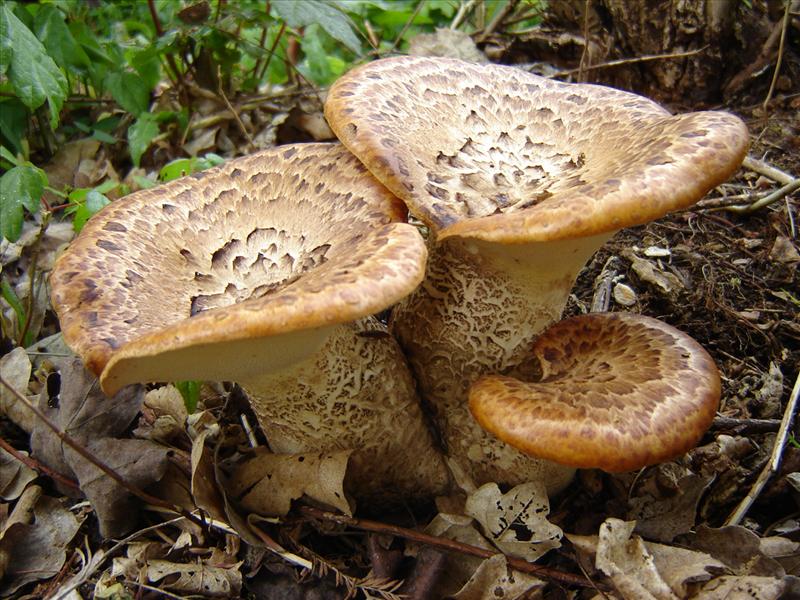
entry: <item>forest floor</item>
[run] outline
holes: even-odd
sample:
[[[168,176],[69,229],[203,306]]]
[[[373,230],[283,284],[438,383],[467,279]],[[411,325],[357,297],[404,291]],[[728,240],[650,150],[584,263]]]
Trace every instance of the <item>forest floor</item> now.
[[[153,502],[134,500],[123,489],[93,491],[100,505],[82,501],[69,475],[58,485],[45,476],[25,501],[37,520],[14,527],[8,525],[9,505],[4,503],[6,523],[0,542],[0,560],[18,567],[7,572],[3,593],[20,597],[80,597],[142,598],[203,596],[269,598],[345,598],[349,593],[373,598],[440,597],[442,586],[464,586],[458,598],[526,597],[530,598],[619,597],[629,599],[650,597],[773,598],[800,593],[800,584],[790,576],[800,572],[800,451],[790,399],[800,371],[800,193],[784,195],[768,205],[750,211],[738,209],[777,190],[800,172],[796,97],[773,101],[766,112],[758,105],[725,107],[743,117],[752,134],[751,162],[693,208],[618,234],[599,251],[579,277],[567,313],[623,309],[660,318],[697,339],[717,361],[724,386],[717,420],[697,448],[681,459],[634,473],[615,475],[586,470],[563,494],[551,499],[550,521],[569,534],[560,548],[547,554],[523,575],[510,561],[466,558],[474,545],[462,538],[447,547],[418,534],[437,512],[433,505],[394,515],[364,509],[371,521],[338,519],[316,508],[296,509],[282,520],[252,521],[247,536],[218,497],[220,479],[213,451],[203,450],[204,434],[216,427],[228,439],[218,451],[227,457],[246,437],[236,416],[247,411],[238,392],[222,386],[205,387],[202,393],[203,411],[189,423],[195,438],[165,435],[170,452],[153,459],[209,505],[219,508],[212,523],[191,524]],[[28,459],[29,473],[19,469],[20,452],[31,449],[27,433],[3,420],[2,437],[17,453],[15,462],[2,453],[1,483],[6,492],[48,472],[40,459]],[[5,271],[23,279],[36,244],[40,269],[51,261],[64,233],[56,228],[49,234],[31,233],[13,260],[4,258]],[[184,418],[170,399],[151,403],[139,418],[137,432],[151,431],[159,417]],[[138,442],[128,415],[115,415],[106,442]],[[25,395],[47,394],[51,381],[36,369],[49,368],[36,361],[22,388]],[[141,509],[134,532],[111,536],[102,534],[127,512]],[[481,570],[478,579],[457,581],[455,564]],[[44,309],[42,337],[58,331],[53,313]],[[50,337],[37,348],[63,358],[64,350]],[[62,370],[62,400],[68,383],[90,395],[91,383],[68,381]],[[156,497],[179,498],[181,491],[147,488]],[[120,467],[140,488],[149,481]],[[104,446],[90,442],[90,451],[105,458]],[[51,412],[51,418],[66,426],[70,421]],[[6,365],[5,379],[19,372]],[[635,535],[623,524],[636,521]],[[405,588],[390,582],[406,578]],[[765,469],[771,476],[760,486]]]

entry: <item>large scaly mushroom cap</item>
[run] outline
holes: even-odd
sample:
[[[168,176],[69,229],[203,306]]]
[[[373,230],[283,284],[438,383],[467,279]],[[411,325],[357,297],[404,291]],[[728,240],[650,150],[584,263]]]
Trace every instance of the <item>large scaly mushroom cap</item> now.
[[[687,335],[658,320],[640,315],[617,313],[596,313],[566,319],[545,330],[532,346],[532,362],[517,369],[519,377],[493,375],[480,378],[469,390],[470,410],[481,426],[502,440],[529,455],[575,467],[598,468],[612,472],[632,470],[673,458],[694,447],[713,420],[720,398],[720,378],[713,360],[699,344]],[[528,381],[532,372],[539,372],[535,381]]]
[[[454,236],[513,243],[583,237],[644,223],[693,203],[732,174],[744,158],[748,136],[745,125],[735,116],[718,111],[671,115],[658,105],[640,96],[601,86],[555,82],[512,67],[472,64],[448,58],[398,57],[373,62],[350,71],[332,86],[324,110],[337,137],[395,194],[406,202],[410,211],[437,232],[438,239]]]
[[[426,250],[415,228],[402,222],[406,209],[340,144],[308,144],[272,148],[150,190],[140,191],[112,204],[90,220],[78,238],[59,259],[51,278],[53,300],[66,341],[98,375],[113,361],[117,372],[104,374],[103,387],[108,393],[134,381],[187,379],[233,380],[260,367],[250,340],[323,328],[381,311],[413,290],[422,280]]]

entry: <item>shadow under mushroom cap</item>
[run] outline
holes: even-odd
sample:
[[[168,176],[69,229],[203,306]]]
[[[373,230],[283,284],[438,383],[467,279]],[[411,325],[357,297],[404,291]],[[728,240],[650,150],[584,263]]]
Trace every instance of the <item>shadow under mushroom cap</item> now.
[[[310,144],[277,147],[229,162],[214,169],[133,194],[106,207],[92,219],[58,261],[51,277],[53,301],[67,342],[94,373],[100,373],[116,350],[133,342],[159,352],[200,344],[212,344],[339,324],[377,312],[408,294],[422,280],[426,250],[415,228],[400,222],[406,213],[402,204],[374,179],[354,157],[339,144]]]
[[[646,222],[696,202],[708,190],[727,179],[738,167],[746,153],[748,133],[740,119],[724,112],[701,112],[674,116],[647,98],[601,86],[555,82],[512,67],[473,64],[446,58],[398,57],[371,62],[350,72],[334,83],[325,105],[326,116],[338,137],[384,184],[407,203],[411,212],[436,231],[439,239],[459,236],[514,243],[583,237]]]

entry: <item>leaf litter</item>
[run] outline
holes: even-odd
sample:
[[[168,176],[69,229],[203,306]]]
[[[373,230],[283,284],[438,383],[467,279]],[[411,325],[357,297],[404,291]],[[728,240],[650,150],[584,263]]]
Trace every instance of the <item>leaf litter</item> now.
[[[797,590],[800,491],[800,449],[786,446],[781,467],[740,526],[721,526],[768,460],[789,391],[800,366],[800,297],[797,270],[796,200],[790,199],[751,216],[701,211],[688,212],[620,233],[600,251],[578,280],[568,312],[581,313],[593,305],[597,280],[610,259],[615,266],[608,308],[628,308],[665,319],[704,343],[721,367],[724,389],[720,416],[729,420],[714,427],[700,447],[678,460],[633,474],[582,473],[568,491],[553,500],[549,521],[544,519],[546,500],[531,490],[491,490],[450,499],[400,514],[378,514],[391,548],[404,552],[398,573],[407,580],[403,587],[369,578],[378,559],[361,538],[337,524],[298,516],[293,507],[315,501],[348,512],[341,487],[347,458],[305,457],[302,473],[282,474],[290,470],[256,445],[264,440],[247,432],[241,416],[253,418],[234,390],[190,416],[174,387],[131,390],[112,400],[104,398],[77,362],[45,359],[18,348],[0,359],[0,374],[21,394],[38,402],[55,423],[131,482],[202,516],[203,525],[147,509],[43,427],[3,387],[0,409],[24,431],[33,431],[31,458],[77,481],[93,510],[73,507],[52,485],[43,492],[27,467],[15,467],[5,454],[0,462],[0,483],[15,507],[1,506],[0,553],[3,595],[42,580],[41,591],[67,590],[57,573],[71,570],[70,585],[97,597],[127,597],[138,584],[177,593],[229,597],[246,591],[337,598],[359,589],[364,597],[394,598],[405,590],[451,594],[460,599],[525,597],[716,598],[757,597],[767,600]],[[42,233],[39,223],[26,223],[19,242],[0,247],[3,269],[24,303],[34,298],[37,337],[56,333],[40,286],[57,251],[72,235],[70,224],[50,223]],[[260,118],[258,144],[327,137],[318,106],[310,98]],[[48,173],[83,186],[118,178],[113,163],[92,143],[69,148]],[[211,104],[202,115],[207,125],[192,126],[188,139],[196,150],[236,148],[238,142],[229,112],[222,122]],[[490,559],[435,551],[426,544],[393,532],[387,524],[397,522],[458,543],[496,553]],[[509,566],[511,556],[523,556],[584,579],[589,588],[564,591],[555,580],[523,573]],[[720,192],[769,185],[745,169]],[[105,554],[101,537],[131,533],[128,539]],[[21,333],[10,306],[3,305],[4,330]],[[25,279],[35,251],[40,271],[33,286]],[[54,370],[60,375],[60,388],[55,394],[48,383]],[[86,542],[98,551],[80,561]],[[562,528],[568,541],[558,545]],[[761,156],[768,145],[752,149]],[[31,551],[15,552],[24,543]]]

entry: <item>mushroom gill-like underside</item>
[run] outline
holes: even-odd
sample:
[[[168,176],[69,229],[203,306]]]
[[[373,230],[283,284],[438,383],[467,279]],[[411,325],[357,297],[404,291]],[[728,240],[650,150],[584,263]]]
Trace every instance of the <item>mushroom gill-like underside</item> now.
[[[671,459],[694,447],[713,420],[720,398],[720,377],[712,359],[698,343],[685,334],[658,320],[640,315],[620,313],[598,313],[569,318],[552,325],[539,336],[530,351],[531,359],[506,376],[494,375],[481,377],[470,389],[470,410],[482,427],[509,444],[530,455],[581,468],[600,468],[609,472],[627,471]]]
[[[473,64],[446,58],[398,57],[369,63],[346,74],[333,85],[325,104],[326,115],[337,136],[388,188],[406,202],[411,212],[438,233],[439,239],[453,235],[516,242],[587,236],[643,223],[695,202],[705,191],[727,179],[742,161],[747,145],[747,129],[737,117],[720,111],[672,115],[647,98],[601,86],[555,82],[512,67]]]
[[[403,296],[418,283],[421,248],[413,228],[399,223],[406,209],[339,144],[309,144],[274,148],[225,163],[219,167],[148,190],[140,191],[112,204],[88,222],[80,236],[60,258],[51,278],[53,300],[67,343],[77,351],[90,369],[99,375],[115,350],[143,337],[152,347],[183,347],[281,333],[344,322],[376,312]]]

